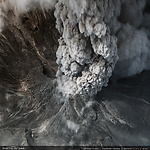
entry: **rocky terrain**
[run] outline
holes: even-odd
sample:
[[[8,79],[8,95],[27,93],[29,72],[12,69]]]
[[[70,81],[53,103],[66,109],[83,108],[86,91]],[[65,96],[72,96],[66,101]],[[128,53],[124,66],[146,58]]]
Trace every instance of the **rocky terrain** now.
[[[35,0],[31,1],[27,0],[1,0],[0,3],[0,146],[105,146],[148,146],[150,142],[150,119],[149,115],[150,111],[150,94],[149,90],[150,76],[150,43],[150,4],[148,0],[95,0],[91,2],[91,0],[45,0],[41,1]]]

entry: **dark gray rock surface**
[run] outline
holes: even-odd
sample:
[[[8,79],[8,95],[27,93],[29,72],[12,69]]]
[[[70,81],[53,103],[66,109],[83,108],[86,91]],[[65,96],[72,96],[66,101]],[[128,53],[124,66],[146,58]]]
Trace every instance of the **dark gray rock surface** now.
[[[104,88],[101,92],[97,94],[95,98],[91,98],[91,100],[87,97],[76,96],[67,100],[62,106],[57,113],[50,118],[45,121],[40,127],[36,128],[31,128],[30,135],[28,134],[22,129],[15,130],[10,132],[9,130],[0,130],[1,134],[0,133],[1,140],[2,138],[0,145],[28,145],[30,142],[30,145],[38,145],[51,146],[55,145],[60,146],[65,146],[67,145],[72,146],[76,145],[87,146],[103,146],[101,145],[110,146],[148,146],[150,142],[150,119],[149,115],[150,111],[150,91],[149,93],[150,85],[149,86],[150,78],[150,71],[148,71],[140,74],[131,78],[125,79],[118,81],[110,83],[108,87]],[[54,111],[55,107],[50,110]]]

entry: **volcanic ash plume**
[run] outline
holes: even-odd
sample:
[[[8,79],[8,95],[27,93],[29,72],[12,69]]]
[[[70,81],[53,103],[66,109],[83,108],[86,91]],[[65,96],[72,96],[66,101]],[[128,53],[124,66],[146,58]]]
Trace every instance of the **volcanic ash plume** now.
[[[56,21],[56,26],[62,37],[59,40],[59,46],[58,50],[56,54],[57,58],[57,62],[59,66],[59,69],[57,73],[58,82],[58,86],[64,94],[72,94],[70,95],[79,94],[87,94],[91,96],[95,94],[101,90],[102,86],[106,86],[109,78],[112,74],[112,72],[118,59],[117,50],[117,41],[116,37],[110,34],[110,26],[113,25],[120,12],[120,1],[116,1],[108,0],[110,1],[103,0],[99,1],[83,0],[82,1],[78,0],[74,1],[64,0],[60,0],[56,5],[55,13]]]
[[[88,0],[76,0],[72,1],[68,0],[60,0],[56,1],[52,0],[47,0],[41,1],[35,0],[31,2],[28,0],[23,1],[19,0],[11,1],[1,1],[1,9],[2,7],[0,25],[2,30],[4,25],[3,20],[4,16],[8,15],[9,6],[14,11],[15,17],[19,19],[20,15],[36,9],[38,4],[38,9],[48,11],[53,9],[54,11],[49,15],[54,15],[56,20],[55,25],[60,34],[59,40],[55,39],[60,43],[56,53],[56,62],[58,65],[58,70],[56,75],[59,92],[60,91],[66,96],[80,94],[92,96],[96,94],[102,87],[107,85],[109,79],[112,74],[114,79],[134,75],[146,69],[149,69],[149,62],[150,54],[149,50],[150,46],[149,41],[149,13],[147,8],[149,5],[148,1],[144,0],[96,0],[92,1]]]
[[[150,16],[148,6],[149,8],[149,1],[143,0],[127,0],[122,4],[121,13],[118,20],[120,21],[120,29],[119,29],[117,34],[116,34],[118,41],[117,46],[118,44],[118,50],[119,60],[115,68],[114,74],[114,78],[119,78],[131,76],[139,73],[143,71],[143,70],[147,70],[150,69],[150,43],[149,39],[150,35],[150,19],[149,21]]]
[[[60,0],[56,5],[55,13],[56,21],[56,26],[62,37],[59,40],[59,46],[58,50],[56,54],[57,58],[57,62],[59,66],[59,70],[57,73],[58,85],[60,90],[65,94],[87,94],[91,96],[95,94],[100,91],[102,87],[107,85],[109,79],[115,67],[115,70],[113,74],[113,79],[131,76],[141,72],[150,68],[149,61],[150,56],[149,27],[150,20],[148,19],[150,16],[146,8],[149,7],[149,3],[145,0],[97,0],[93,1],[87,0],[78,1]],[[118,57],[119,55],[119,60],[117,63]]]

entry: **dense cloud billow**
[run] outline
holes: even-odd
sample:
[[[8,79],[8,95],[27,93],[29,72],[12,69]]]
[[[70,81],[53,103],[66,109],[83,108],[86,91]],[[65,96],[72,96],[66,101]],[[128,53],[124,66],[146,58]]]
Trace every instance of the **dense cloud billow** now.
[[[110,34],[110,28],[108,24],[112,24],[113,19],[118,17],[120,11],[115,9],[115,7],[120,7],[120,3],[113,3],[113,1],[108,1],[109,5],[103,1],[91,1],[85,0],[81,2],[79,1],[72,2],[68,1],[59,1],[56,5],[55,15],[56,19],[56,26],[58,30],[62,36],[59,40],[59,45],[58,50],[56,54],[57,58],[57,62],[59,66],[59,70],[57,74],[58,82],[58,88],[63,89],[63,93],[68,94],[87,94],[91,96],[95,94],[101,90],[102,86],[106,86],[109,78],[112,74],[115,65],[118,58],[117,51],[117,38]]]
[[[57,3],[55,12],[56,22],[56,26],[62,36],[59,41],[59,46],[58,50],[56,54],[57,58],[57,62],[59,66],[59,70],[57,74],[58,81],[60,89],[63,89],[63,93],[70,94],[78,94],[76,93],[84,94],[93,95],[100,91],[102,87],[107,85],[109,79],[115,67],[113,79],[117,79],[121,77],[127,77],[141,72],[146,69],[149,69],[149,58],[150,54],[149,47],[150,49],[149,38],[149,27],[144,25],[148,23],[148,13],[144,11],[146,3],[146,0],[131,0],[123,1],[119,0],[113,1],[96,1],[92,2],[87,0],[81,2],[77,1],[72,2],[63,0]],[[117,59],[118,61],[116,66]]]
[[[127,77],[141,72],[146,69],[149,69],[149,31],[149,13],[145,10],[149,3],[145,0],[112,0],[108,1],[100,0],[92,1],[88,0],[78,1],[61,0],[57,1],[50,0],[38,1],[34,0],[32,3],[27,0],[22,1],[18,0],[12,1],[1,1],[2,16],[1,19],[1,31],[4,25],[3,17],[9,9],[13,9],[17,20],[20,15],[38,7],[34,4],[38,2],[40,9],[54,10],[54,15],[56,19],[55,25],[60,34],[59,42],[59,46],[56,53],[58,68],[56,76],[57,77],[58,89],[65,95],[85,94],[92,96],[102,89],[103,86],[106,86],[113,72],[113,79],[117,79],[121,77]]]
[[[148,4],[146,6],[146,1],[142,1],[138,0],[137,1],[131,0],[129,1],[125,1],[125,3],[123,3],[119,20],[121,24],[120,28],[117,34],[116,34],[118,41],[118,51],[119,59],[114,72],[114,76],[116,76],[116,78],[132,76],[150,68],[149,61],[150,56],[149,31],[149,15],[145,10]]]
[[[121,127],[117,124],[126,125],[131,129],[136,127],[126,119],[122,119],[120,108],[122,107],[121,102],[117,105],[115,102],[111,105],[109,101],[96,101],[97,94],[112,81],[117,81],[118,79],[127,78],[150,69],[150,4],[149,0],[31,0],[0,0],[0,129],[0,135],[4,134],[12,136],[11,133],[12,128],[16,128],[15,134],[22,137],[24,142],[27,139],[24,145],[36,145],[32,135],[33,129],[35,133],[44,138],[43,139],[37,138],[38,145],[71,145],[86,145],[86,143],[94,145],[105,145],[117,142],[110,139],[115,135],[104,134],[108,131],[106,125],[108,122]],[[112,100],[115,97],[112,93],[114,87],[112,87],[112,91],[107,93],[112,94],[111,98],[103,90],[102,95]],[[91,131],[94,140],[90,140],[90,134],[86,135],[87,132],[93,123]],[[146,137],[143,141],[146,143],[150,142]],[[145,101],[141,97],[142,104],[145,105]],[[126,97],[118,95],[118,97],[123,99]],[[73,133],[77,136],[69,138]],[[100,131],[101,137],[97,139]],[[5,135],[3,141],[8,138]],[[142,142],[142,136],[138,138]],[[82,139],[81,143],[76,139]],[[60,134],[65,135],[61,138]],[[116,84],[116,89],[121,90],[119,89]],[[60,143],[56,142],[60,139]],[[62,122],[59,125],[58,121]],[[134,99],[128,98],[132,101]],[[98,129],[102,126],[101,130]]]

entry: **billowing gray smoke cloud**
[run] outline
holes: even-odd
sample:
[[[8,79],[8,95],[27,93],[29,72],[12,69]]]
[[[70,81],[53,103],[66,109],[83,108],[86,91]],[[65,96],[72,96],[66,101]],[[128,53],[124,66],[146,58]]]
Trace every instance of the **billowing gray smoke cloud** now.
[[[137,74],[146,69],[149,69],[150,46],[149,41],[149,13],[143,13],[146,5],[146,0],[97,0],[93,1],[87,0],[77,0],[73,1],[67,0],[46,0],[42,1],[36,0],[32,1],[26,0],[15,0],[13,1],[9,0],[7,1],[1,1],[1,8],[3,8],[3,14],[1,11],[1,16],[5,15],[4,10],[7,10],[9,6],[14,8],[16,16],[31,9],[34,9],[33,2],[40,4],[41,8],[51,9],[55,9],[56,27],[62,36],[59,40],[59,46],[56,54],[58,67],[57,77],[58,89],[65,95],[86,94],[91,96],[100,91],[102,87],[107,85],[109,78],[113,74],[114,79],[122,77],[126,77]],[[3,25],[3,17],[1,17],[0,24],[1,30]],[[116,69],[113,73],[114,68]],[[116,66],[117,59],[118,61]]]
[[[126,77],[134,75],[150,68],[150,51],[149,30],[149,23],[150,23],[148,18],[150,17],[148,13],[144,12],[146,1],[146,0],[128,0],[123,3],[119,20],[120,22],[120,29],[119,29],[117,34],[116,35],[118,39],[118,50],[119,60],[116,66],[114,73],[114,78]]]
[[[56,26],[62,36],[59,41],[59,47],[56,55],[57,57],[57,62],[59,66],[59,70],[57,74],[58,82],[58,86],[64,94],[87,94],[91,96],[95,94],[101,90],[102,86],[106,86],[109,78],[112,74],[112,72],[118,59],[117,50],[117,41],[116,37],[110,34],[110,29],[109,24],[113,24],[113,23],[120,13],[120,9],[115,9],[116,7],[120,8],[121,3],[117,0],[116,2],[103,0],[101,1],[92,1],[88,0],[78,1],[60,0],[56,5],[55,13],[56,21]]]
[[[56,6],[55,14],[56,20],[56,26],[62,36],[59,42],[59,47],[57,53],[57,62],[59,66],[59,70],[57,74],[59,88],[66,94],[78,94],[76,93],[84,94],[93,95],[100,91],[102,87],[107,85],[109,77],[111,76],[115,66],[113,77],[114,79],[122,77],[127,77],[141,72],[146,69],[150,68],[149,62],[150,52],[149,47],[150,49],[149,39],[148,37],[149,33],[148,29],[144,28],[144,21],[148,24],[148,14],[143,12],[145,8],[146,0],[111,0],[107,1],[101,0],[92,1],[88,0],[78,1],[59,0]],[[118,58],[119,54],[119,60],[116,66],[115,65]]]

